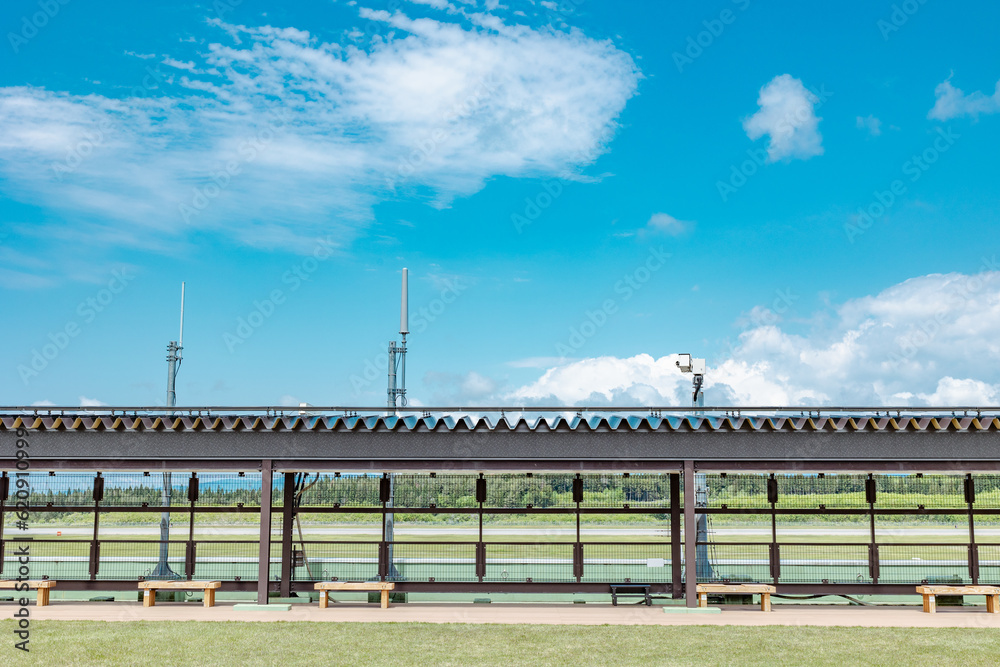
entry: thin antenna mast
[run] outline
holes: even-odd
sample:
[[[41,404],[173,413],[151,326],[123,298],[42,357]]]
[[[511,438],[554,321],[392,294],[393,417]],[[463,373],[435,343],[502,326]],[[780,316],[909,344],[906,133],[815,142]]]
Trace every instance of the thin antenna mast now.
[[[408,332],[408,268],[402,268],[402,289],[400,319],[400,326],[401,344],[397,346],[395,340],[390,343],[388,353],[388,374],[387,405],[391,415],[395,415],[397,406],[402,407],[407,406],[405,380],[406,338]]]
[[[390,343],[388,351],[388,374],[387,405],[390,416],[395,415],[397,406],[406,406],[405,370],[406,346],[406,337],[409,332],[408,327],[408,269],[404,267],[402,271],[400,326],[401,344],[397,346],[395,340]],[[394,512],[385,512],[384,539],[387,543],[387,558],[390,580],[396,580],[399,574],[394,564],[393,552],[394,542]],[[394,507],[394,473],[388,473],[388,498],[384,506],[388,509]]]
[[[181,296],[180,325],[178,341],[169,341],[167,348],[167,392],[166,401],[169,415],[174,413],[168,409],[176,406],[176,376],[182,361],[184,316],[185,283],[182,282]],[[169,567],[168,559],[170,520],[170,512],[162,512],[160,524],[160,546],[157,566],[149,577],[159,579],[177,579],[181,577]],[[169,507],[171,503],[172,491],[172,474],[166,471],[163,475],[163,485],[161,497],[163,507]]]

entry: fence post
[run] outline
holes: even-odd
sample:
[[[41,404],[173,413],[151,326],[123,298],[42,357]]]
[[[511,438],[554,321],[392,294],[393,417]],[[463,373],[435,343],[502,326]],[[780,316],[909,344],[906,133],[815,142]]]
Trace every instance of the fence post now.
[[[968,562],[970,574],[970,578],[973,585],[978,585],[980,573],[979,568],[978,547],[975,536],[975,515],[974,517],[975,488],[974,479],[971,473],[967,473],[964,483],[964,494],[968,509],[969,537]]]
[[[680,473],[670,473],[670,540],[672,575],[672,583],[671,592],[674,599],[682,598],[682,561],[681,538],[681,521],[680,516],[681,508],[680,485]]]
[[[286,472],[284,476],[282,518],[282,533],[281,572],[280,593],[281,597],[289,597],[291,593],[290,587],[293,571],[292,523],[294,523],[295,473]]]
[[[685,460],[684,465],[684,544],[685,561],[684,575],[686,606],[692,608],[697,606],[697,534],[695,510],[695,497],[694,460]]]
[[[94,514],[93,537],[90,548],[89,579],[96,580],[99,568],[99,551],[100,547],[99,538],[99,526],[100,504],[103,499],[104,485],[104,480],[100,472],[97,472],[95,477],[92,495],[95,507]]]
[[[260,513],[260,531],[258,589],[257,604],[265,606],[268,602],[268,592],[270,561],[271,501],[273,480],[272,469],[272,461],[264,458],[261,463],[261,490]]]

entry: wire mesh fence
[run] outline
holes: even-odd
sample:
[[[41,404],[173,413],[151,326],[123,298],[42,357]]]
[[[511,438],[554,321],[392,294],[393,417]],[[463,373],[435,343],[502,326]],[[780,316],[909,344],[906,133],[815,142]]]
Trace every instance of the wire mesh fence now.
[[[884,474],[875,476],[877,494],[875,506],[882,509],[921,509],[965,509],[967,505],[964,491],[965,477],[961,475],[917,474]]]
[[[475,508],[479,505],[476,501],[476,475],[446,474],[399,474],[393,475],[393,503],[395,507],[408,508]]]
[[[869,547],[865,544],[795,544],[781,543],[778,548],[780,568],[779,581],[783,583],[828,583],[835,584],[872,583],[869,556]]]
[[[103,497],[101,501],[101,507],[156,507],[189,505],[188,492],[190,474],[182,473],[141,472],[135,473],[112,472],[103,474]]]
[[[324,474],[304,475],[300,485],[301,492],[299,503],[300,507],[381,507],[379,492],[382,474],[368,473],[322,473]]]
[[[979,563],[979,583],[996,585],[1000,583],[1000,544],[993,543],[977,544]]]
[[[228,581],[255,581],[259,578],[260,544],[257,540],[249,541],[216,540],[218,541],[200,541],[195,544],[195,554],[193,579],[202,579]],[[272,544],[270,570],[271,578],[280,573],[280,550],[275,550]]]
[[[90,506],[94,505],[93,490],[96,473],[35,472],[19,473],[17,477],[10,473],[9,491],[12,503],[18,490],[27,490],[29,505],[33,508]]]
[[[99,562],[97,576],[98,580],[145,579],[183,579],[186,574],[185,563],[186,543],[182,541],[136,540],[101,540],[99,544]],[[161,548],[165,543],[166,549]]]
[[[199,495],[196,506],[213,507],[259,507],[261,499],[261,472],[256,472],[239,473],[202,473],[198,475],[199,481]]]
[[[821,511],[825,509],[868,509],[865,491],[866,475],[816,473],[812,474],[775,475],[778,491],[776,507],[782,509],[805,509]]]
[[[583,543],[582,548],[583,563],[582,582],[649,583],[669,582],[672,578],[672,564],[669,543]]]
[[[769,583],[773,580],[770,565],[770,545],[765,543],[746,543],[732,544],[712,542],[698,545],[699,555],[699,568],[697,574],[698,581],[713,582]]]
[[[779,542],[814,542],[819,537],[834,538],[839,542],[870,542],[870,517],[867,512],[856,514],[825,513],[793,514],[779,514],[774,518]]]
[[[943,584],[971,584],[971,577],[968,560],[968,545],[928,544],[915,545],[905,544],[903,545],[879,545],[879,582],[886,584],[908,584],[912,583]]]
[[[367,581],[379,579],[379,542],[375,541],[364,542],[330,541],[309,541],[303,542],[293,541],[293,560],[292,579],[299,581]]]
[[[8,539],[2,541],[3,556],[0,577],[7,579],[22,577],[33,580],[46,578],[56,580],[89,580],[91,542],[87,540],[28,540]],[[29,562],[25,564],[21,563],[19,554],[22,547],[29,551]],[[27,568],[27,573],[20,568]]]
[[[484,581],[491,582],[575,582],[573,563],[573,544],[563,544],[489,543],[485,548],[485,572]]]
[[[975,505],[978,507],[992,509],[1000,509],[1000,474],[975,474],[973,476],[975,487]]]
[[[767,482],[766,476],[755,474],[732,473],[704,474],[704,487],[706,491],[706,506],[710,508],[743,509],[765,509],[770,507],[767,498],[766,486]],[[696,486],[700,486],[697,479]]]
[[[387,579],[391,581],[454,582],[469,582],[478,580],[476,568],[476,543],[404,542],[396,542],[391,545],[391,567]]]

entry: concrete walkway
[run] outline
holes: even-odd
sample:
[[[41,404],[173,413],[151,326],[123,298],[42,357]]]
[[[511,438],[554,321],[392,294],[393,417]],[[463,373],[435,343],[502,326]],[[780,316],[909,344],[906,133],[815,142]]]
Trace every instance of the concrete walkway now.
[[[143,608],[140,602],[54,602],[45,608],[30,607],[33,621],[58,620],[154,621],[266,621],[474,623],[576,625],[744,625],[903,627],[929,627],[1000,628],[1000,614],[987,614],[984,606],[939,609],[936,614],[924,614],[920,607],[860,607],[850,606],[776,605],[771,613],[760,612],[759,607],[723,605],[721,613],[690,613],[664,612],[664,606],[631,605],[614,607],[607,604],[529,604],[411,603],[394,605],[384,611],[374,604],[336,603],[321,611],[316,604],[293,604],[290,611],[236,611],[234,602],[221,602],[211,609],[192,603],[158,603],[154,608]],[[15,609],[11,603],[2,603],[0,613],[6,615],[4,608]]]

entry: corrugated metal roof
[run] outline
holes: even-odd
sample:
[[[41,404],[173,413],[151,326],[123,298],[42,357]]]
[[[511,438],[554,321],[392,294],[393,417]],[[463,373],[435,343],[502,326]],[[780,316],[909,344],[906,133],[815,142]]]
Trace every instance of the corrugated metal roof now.
[[[389,431],[412,432],[526,431],[533,432],[562,431],[601,431],[724,432],[967,432],[1000,431],[1000,416],[954,416],[950,415],[889,417],[849,416],[814,417],[684,416],[616,415],[566,418],[561,416],[530,419],[501,417],[493,420],[483,417],[421,416],[330,416],[214,415],[192,416],[147,415],[143,416],[78,414],[46,415],[0,415],[0,428],[7,431],[22,428],[50,431],[70,431],[109,430],[122,432],[152,430],[228,432],[233,431],[294,431],[363,432]]]

